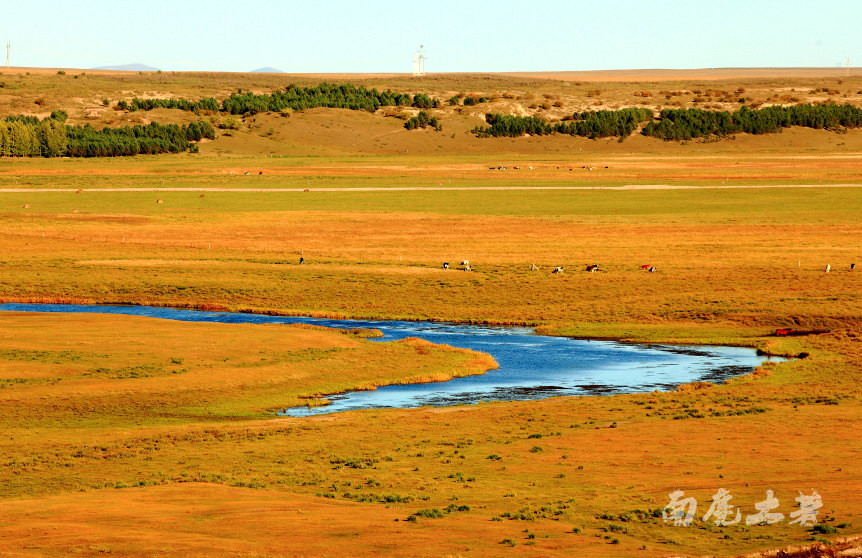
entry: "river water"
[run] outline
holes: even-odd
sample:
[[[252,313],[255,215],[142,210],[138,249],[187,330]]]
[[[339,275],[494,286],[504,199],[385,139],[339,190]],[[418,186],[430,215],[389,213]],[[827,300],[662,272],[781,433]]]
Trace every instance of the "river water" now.
[[[408,337],[418,337],[432,342],[470,349],[491,354],[499,364],[499,368],[483,374],[434,383],[386,386],[377,389],[329,396],[332,404],[316,407],[294,407],[280,413],[292,416],[306,416],[358,409],[399,407],[442,406],[477,403],[483,401],[533,400],[562,395],[603,395],[673,389],[676,385],[696,381],[722,382],[730,377],[750,372],[767,359],[752,349],[739,347],[651,345],[582,340],[536,335],[532,328],[484,326],[428,322],[337,320],[238,313],[210,312],[143,306],[112,306],[25,304],[0,304],[0,311],[19,311],[123,314],[195,322],[242,323],[307,323],[336,328],[372,328],[380,330],[385,336],[373,341],[390,341]]]

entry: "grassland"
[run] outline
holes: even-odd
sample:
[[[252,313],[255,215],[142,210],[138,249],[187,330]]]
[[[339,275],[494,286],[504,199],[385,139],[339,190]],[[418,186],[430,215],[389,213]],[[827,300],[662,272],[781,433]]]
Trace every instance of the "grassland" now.
[[[110,160],[0,160],[0,188],[25,190],[0,192],[0,300],[150,304],[309,315],[534,324],[546,332],[590,338],[737,344],[805,358],[766,367],[724,386],[691,386],[672,393],[567,398],[438,409],[363,411],[309,419],[273,418],[271,410],[351,387],[478,372],[493,366],[486,358],[418,343],[379,344],[316,329],[166,323],[142,318],[0,314],[0,441],[3,456],[0,527],[5,552],[18,555],[286,554],[501,555],[732,555],[828,540],[859,537],[862,490],[859,444],[862,277],[849,263],[862,263],[861,134],[794,129],[774,136],[682,145],[634,137],[622,144],[570,138],[477,139],[463,133],[475,117],[450,111],[441,134],[402,131],[398,118],[317,109],[287,117],[259,115],[241,130],[202,146],[201,154]],[[297,80],[281,76],[58,74],[2,75],[16,103],[42,92],[48,109],[68,107],[74,119],[110,93],[200,96]],[[765,99],[783,89],[858,88],[855,77],[740,77],[700,83],[609,82],[568,85],[521,77],[446,76],[419,82],[381,75],[362,82],[421,91],[500,93],[499,104],[564,91],[600,89],[606,105],[632,97],[630,89],[745,89]],[[823,495],[820,521],[837,530],[824,534],[791,524],[675,527],[652,515],[677,487],[698,499],[700,516],[722,486],[747,515],[771,488],[788,516],[800,491]],[[824,333],[781,338],[770,335],[778,326]],[[476,271],[443,270],[441,264],[467,258]],[[697,187],[689,189],[617,189],[653,183]],[[449,191],[400,189],[443,186],[481,188]],[[104,111],[91,122],[107,122],[120,113]],[[590,263],[601,263],[603,273],[581,272]],[[595,187],[581,190],[543,190],[558,186]],[[488,171],[504,163],[521,171]],[[198,191],[157,191],[162,187],[202,189]]]

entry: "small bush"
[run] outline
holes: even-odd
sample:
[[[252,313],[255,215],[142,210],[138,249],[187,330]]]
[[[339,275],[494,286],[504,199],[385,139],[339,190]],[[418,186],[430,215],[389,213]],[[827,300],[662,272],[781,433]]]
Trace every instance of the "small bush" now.
[[[445,516],[444,512],[437,508],[425,508],[427,509],[422,509],[415,512],[408,517],[407,521],[414,521],[420,517],[429,519],[442,518]]]
[[[222,119],[218,126],[220,129],[239,130],[241,126],[241,121],[238,119],[230,117],[227,117]]]

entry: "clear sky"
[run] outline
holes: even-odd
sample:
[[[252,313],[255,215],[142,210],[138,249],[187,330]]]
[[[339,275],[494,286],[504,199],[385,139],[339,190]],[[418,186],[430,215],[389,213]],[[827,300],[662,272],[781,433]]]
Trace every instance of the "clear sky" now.
[[[337,0],[320,1],[220,0],[75,1],[3,0],[0,4],[0,40],[12,42],[12,66],[88,68],[139,62],[165,70],[247,71],[267,65],[292,73],[335,72],[411,72],[413,55],[420,44],[425,44],[427,72],[596,70],[605,69],[821,66],[843,66],[849,56],[852,66],[862,66],[862,0],[807,1],[803,0],[634,1],[630,0],[557,1],[459,0],[372,2]]]

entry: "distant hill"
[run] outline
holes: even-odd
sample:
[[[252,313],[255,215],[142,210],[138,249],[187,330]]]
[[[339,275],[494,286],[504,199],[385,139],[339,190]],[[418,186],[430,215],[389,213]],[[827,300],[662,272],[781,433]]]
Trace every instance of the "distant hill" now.
[[[251,73],[284,73],[283,71],[276,68],[270,67],[263,67],[253,70],[251,70]]]
[[[126,71],[158,71],[158,68],[153,67],[143,64],[135,63],[130,64],[110,66],[103,66],[92,69],[99,70]]]

